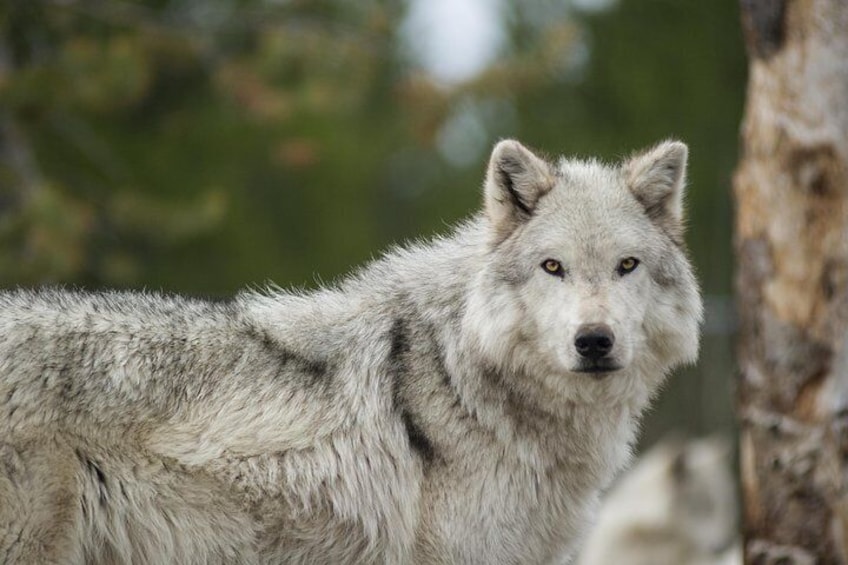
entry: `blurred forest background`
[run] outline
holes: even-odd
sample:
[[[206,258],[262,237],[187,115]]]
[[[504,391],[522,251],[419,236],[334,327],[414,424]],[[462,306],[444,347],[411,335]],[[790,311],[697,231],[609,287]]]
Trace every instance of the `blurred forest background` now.
[[[737,137],[744,95],[745,63],[736,0],[277,0],[160,0],[141,2],[94,0],[6,0],[0,3],[0,285],[64,284],[94,289],[104,287],[145,288],[215,297],[267,282],[307,288],[333,280],[396,242],[441,232],[477,208],[487,152],[499,137],[516,137],[548,154],[598,155],[613,160],[666,137],[677,137],[690,144],[689,243],[707,299],[708,312],[701,364],[674,377],[645,427],[646,443],[673,429],[696,433],[732,429],[732,347],[730,178],[737,159]]]

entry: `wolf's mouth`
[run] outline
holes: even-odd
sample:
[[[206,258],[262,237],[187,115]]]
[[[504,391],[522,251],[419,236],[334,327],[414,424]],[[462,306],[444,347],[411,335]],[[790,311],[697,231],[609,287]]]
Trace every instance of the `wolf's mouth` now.
[[[595,361],[583,363],[573,370],[574,372],[591,374],[594,378],[599,379],[603,378],[608,374],[622,369],[623,367],[611,360],[600,359]]]

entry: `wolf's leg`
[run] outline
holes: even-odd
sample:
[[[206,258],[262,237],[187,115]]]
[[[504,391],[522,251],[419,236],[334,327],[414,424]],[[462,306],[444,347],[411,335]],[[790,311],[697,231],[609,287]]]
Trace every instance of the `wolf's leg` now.
[[[78,562],[81,558],[77,534],[80,506],[78,498],[78,486],[73,469],[67,461],[73,461],[71,449],[50,438],[41,437],[9,442],[5,437],[0,442],[0,563],[61,563]]]

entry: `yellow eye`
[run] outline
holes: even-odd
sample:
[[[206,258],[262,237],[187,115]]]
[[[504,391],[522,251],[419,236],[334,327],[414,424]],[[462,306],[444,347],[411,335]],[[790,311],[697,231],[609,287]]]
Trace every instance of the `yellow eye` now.
[[[639,260],[633,257],[629,257],[620,261],[617,270],[620,275],[624,275],[629,273],[635,270],[639,264]]]
[[[543,269],[548,273],[552,275],[561,276],[564,274],[564,270],[562,266],[558,261],[551,259],[546,259],[542,264]]]

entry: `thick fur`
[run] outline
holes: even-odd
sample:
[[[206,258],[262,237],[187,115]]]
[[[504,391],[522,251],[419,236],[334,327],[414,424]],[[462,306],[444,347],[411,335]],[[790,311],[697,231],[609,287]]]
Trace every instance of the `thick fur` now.
[[[243,294],[228,303],[213,303],[149,294],[10,290],[0,300],[0,563],[546,563],[572,556],[596,507],[599,493],[628,460],[639,417],[671,368],[696,359],[701,306],[696,282],[679,238],[686,145],[670,141],[617,166],[578,160],[544,161],[516,142],[504,140],[494,150],[485,185],[484,211],[442,239],[393,251],[334,287],[303,295],[277,291]],[[604,370],[589,372],[575,349],[575,333],[587,324],[604,324],[616,336]],[[642,262],[626,276],[617,270],[622,259],[633,256]],[[555,276],[541,268],[547,258],[565,267]]]
[[[731,465],[730,448],[719,438],[707,438],[684,443],[677,441],[662,442],[645,454],[605,497],[598,519],[589,536],[578,561],[578,565],[741,565],[742,558],[737,529],[739,511]]]

